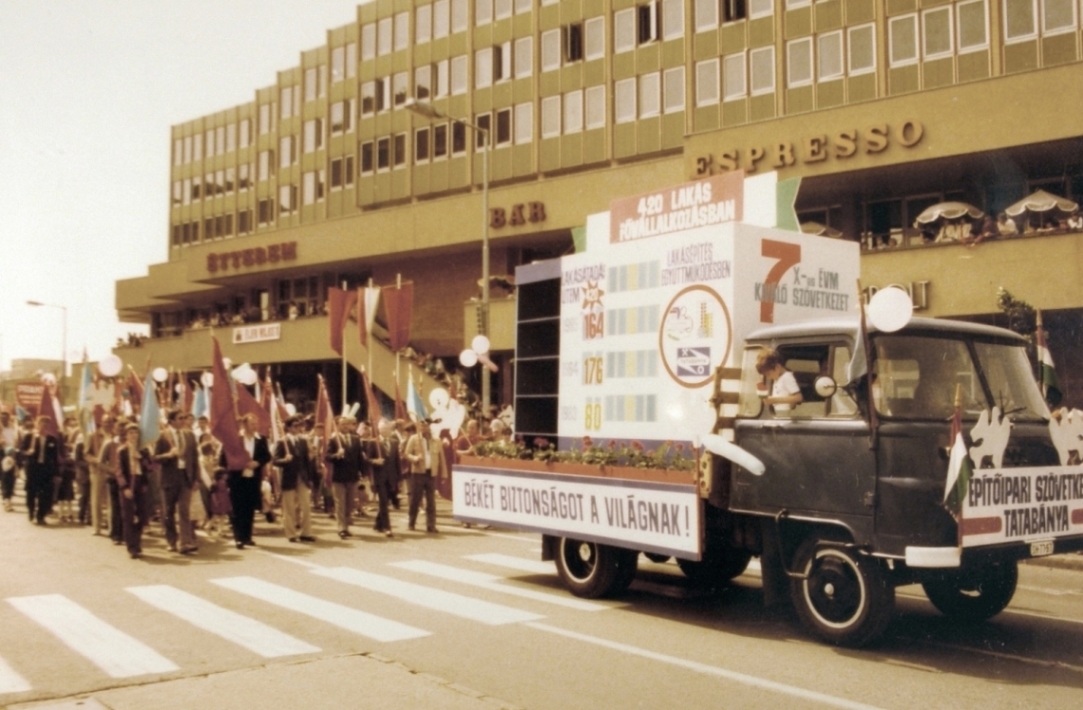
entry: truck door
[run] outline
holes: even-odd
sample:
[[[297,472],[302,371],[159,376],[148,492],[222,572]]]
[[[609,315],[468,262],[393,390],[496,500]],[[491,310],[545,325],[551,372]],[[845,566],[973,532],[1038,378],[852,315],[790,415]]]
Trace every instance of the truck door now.
[[[763,461],[766,469],[763,476],[739,475],[734,484],[734,507],[776,513],[784,509],[794,516],[845,520],[863,535],[871,535],[876,473],[876,458],[869,448],[869,427],[853,398],[844,390],[846,366],[850,359],[851,347],[845,342],[803,343],[778,345],[777,350],[786,369],[794,374],[804,400],[787,411],[767,405],[761,405],[758,417],[738,417],[736,424],[736,443]],[[759,347],[746,352],[743,370],[742,400],[746,400],[758,377],[753,364]],[[820,375],[830,375],[840,386],[833,396],[824,397],[816,393],[814,382]],[[741,401],[742,413],[751,414],[747,401]]]

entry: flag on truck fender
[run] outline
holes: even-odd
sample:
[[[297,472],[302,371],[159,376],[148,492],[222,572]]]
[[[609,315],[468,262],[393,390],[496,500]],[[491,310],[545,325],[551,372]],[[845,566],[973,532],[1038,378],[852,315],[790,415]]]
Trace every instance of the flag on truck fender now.
[[[956,386],[955,405],[950,436],[951,444],[945,485],[944,502],[947,509],[958,522],[962,520],[962,507],[968,491],[969,482],[973,471],[968,449],[963,436],[961,406],[961,385]]]
[[[239,433],[233,394],[229,385],[229,375],[223,362],[219,343],[216,337],[212,336],[212,364],[213,382],[210,395],[211,434],[221,443],[228,470],[238,471],[244,469],[251,459]]]
[[[1048,348],[1042,323],[1041,311],[1037,311],[1037,316],[1035,336],[1039,371],[1038,380],[1043,396],[1053,407],[1060,403],[1061,394],[1053,360]]]

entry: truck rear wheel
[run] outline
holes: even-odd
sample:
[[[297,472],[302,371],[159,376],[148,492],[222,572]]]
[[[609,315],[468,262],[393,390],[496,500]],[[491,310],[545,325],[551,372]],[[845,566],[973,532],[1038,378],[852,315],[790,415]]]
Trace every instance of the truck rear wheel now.
[[[631,559],[632,570],[626,581],[620,576],[627,573],[628,563],[624,558],[632,558],[628,551],[606,545],[569,538],[560,538],[557,551],[556,562],[558,573],[570,591],[577,596],[587,598],[598,598],[621,591],[629,585],[634,575],[634,558]]]
[[[804,541],[797,554],[797,568],[802,576],[791,580],[791,594],[795,608],[802,622],[812,633],[833,644],[850,647],[862,647],[880,636],[891,619],[894,602],[894,587],[888,582],[880,564],[874,559],[863,556],[848,548],[824,545],[814,538]]]
[[[1007,607],[1014,595],[1018,579],[1018,567],[1015,559],[990,565],[977,572],[950,572],[930,577],[922,582],[923,589],[934,606],[945,615],[961,621],[978,622],[987,620]]]

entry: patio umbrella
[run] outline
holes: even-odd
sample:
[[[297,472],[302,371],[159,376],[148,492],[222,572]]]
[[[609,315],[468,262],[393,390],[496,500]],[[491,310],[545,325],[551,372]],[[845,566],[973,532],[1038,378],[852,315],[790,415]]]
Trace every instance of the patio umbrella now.
[[[951,220],[966,218],[974,222],[984,217],[984,212],[978,208],[967,203],[954,201],[950,201],[933,204],[920,213],[915,220],[914,226],[918,228],[938,223],[944,220]]]
[[[1018,217],[1028,213],[1041,213],[1043,217],[1066,217],[1078,208],[1078,204],[1062,197],[1057,196],[1039,189],[1029,196],[1005,209],[1006,214],[1011,217]]]
[[[803,233],[818,236],[822,236],[832,238],[838,238],[842,237],[842,232],[833,228],[814,221],[801,223],[800,228]]]

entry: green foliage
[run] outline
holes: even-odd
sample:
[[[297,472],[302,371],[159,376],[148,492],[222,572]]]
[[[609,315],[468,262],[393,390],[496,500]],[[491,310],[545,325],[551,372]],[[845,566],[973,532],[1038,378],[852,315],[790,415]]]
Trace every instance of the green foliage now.
[[[1036,312],[1034,308],[1024,301],[1017,299],[1003,287],[999,287],[997,291],[997,304],[1000,309],[1008,318],[1008,328],[1021,335],[1028,337],[1032,335],[1035,329],[1034,321]]]
[[[692,471],[696,468],[695,451],[686,451],[684,445],[665,442],[656,449],[647,451],[639,441],[633,441],[629,444],[620,444],[612,440],[605,447],[596,445],[590,437],[584,437],[581,447],[559,452],[551,441],[540,437],[534,440],[532,449],[519,442],[482,442],[475,445],[476,455],[483,458],[494,458],[532,460],[550,463],[572,463],[599,466],[614,466],[635,468]]]

